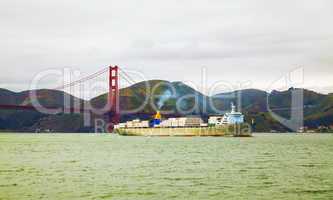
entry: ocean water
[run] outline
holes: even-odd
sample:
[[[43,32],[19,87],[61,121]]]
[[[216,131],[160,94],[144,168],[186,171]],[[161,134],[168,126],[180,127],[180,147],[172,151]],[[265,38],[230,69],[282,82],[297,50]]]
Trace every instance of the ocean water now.
[[[55,134],[0,134],[0,199],[71,199],[156,199],[160,200],[167,199],[217,199],[333,199],[333,135],[318,134],[314,135],[268,134],[257,134],[252,138],[182,137],[125,137],[113,135]]]

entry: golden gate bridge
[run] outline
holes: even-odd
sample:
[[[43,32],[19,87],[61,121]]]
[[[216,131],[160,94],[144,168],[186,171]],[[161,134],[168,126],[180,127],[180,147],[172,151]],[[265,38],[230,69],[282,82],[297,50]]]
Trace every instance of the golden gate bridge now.
[[[109,73],[108,82],[108,88],[107,109],[106,113],[107,115],[108,123],[111,124],[111,129],[113,129],[113,125],[120,123],[120,116],[123,114],[120,109],[119,96],[120,94],[119,89],[119,81],[120,77],[128,83],[133,84],[135,83],[134,79],[128,74],[117,66],[109,66],[98,71],[94,73],[84,77],[78,80],[62,85],[58,87],[52,88],[52,90],[62,90],[66,88],[74,86],[93,79],[107,72]],[[71,113],[78,113],[91,112],[92,108],[78,107],[65,107],[61,108],[58,106],[43,106],[39,107],[34,105],[16,105],[0,104],[0,109],[7,110],[29,110],[38,111],[42,109],[47,109],[47,114],[56,114],[60,112]],[[139,112],[132,113],[130,114],[152,115],[156,113]],[[164,114],[170,116],[180,116],[180,114],[172,113],[174,114]],[[27,99],[30,94],[26,95]]]

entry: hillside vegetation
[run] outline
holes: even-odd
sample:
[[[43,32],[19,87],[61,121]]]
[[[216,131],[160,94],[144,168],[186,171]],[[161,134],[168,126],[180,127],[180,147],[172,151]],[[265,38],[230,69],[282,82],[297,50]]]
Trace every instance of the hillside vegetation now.
[[[181,82],[171,82],[160,80],[150,80],[152,81],[141,82],[126,88],[120,89],[120,107],[122,111],[127,111],[136,110],[134,114],[122,115],[122,121],[137,118],[150,119],[151,115],[141,113],[153,113],[157,110],[166,111],[170,111],[187,115],[199,115],[206,119],[209,115],[222,114],[230,109],[230,105],[232,102],[240,104],[247,122],[256,121],[256,131],[263,132],[267,132],[272,130],[279,131],[288,131],[290,130],[278,122],[271,116],[269,110],[287,119],[290,118],[291,109],[290,111],[292,93],[301,91],[301,89],[294,88],[284,91],[273,91],[270,93],[255,89],[248,89],[226,93],[217,94],[210,97],[201,93]],[[37,129],[57,131],[58,132],[90,132],[94,130],[93,123],[88,127],[83,126],[83,118],[82,114],[66,114],[48,115],[39,113],[35,111],[24,111],[0,110],[0,130],[25,131],[33,131]],[[305,125],[314,128],[321,125],[328,126],[333,124],[333,94],[326,95],[307,90],[303,90],[304,114],[304,119]],[[86,103],[90,103],[95,108],[100,108],[106,105],[107,99],[107,93],[94,98],[89,101],[85,101],[60,91],[43,89],[36,91],[36,96],[41,105],[55,107],[72,107],[75,105],[79,107]],[[30,91],[25,91],[17,93],[4,89],[0,89],[0,104],[17,105],[31,105],[33,100],[29,96]],[[68,103],[64,106],[64,99],[68,99]],[[93,116],[93,118],[106,116]]]

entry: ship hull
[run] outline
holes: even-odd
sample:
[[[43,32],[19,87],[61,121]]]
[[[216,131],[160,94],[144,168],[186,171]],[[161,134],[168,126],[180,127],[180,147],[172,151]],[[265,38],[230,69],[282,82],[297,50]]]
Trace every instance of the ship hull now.
[[[203,137],[208,136],[218,137],[229,136],[244,137],[248,137],[252,136],[251,132],[250,130],[246,130],[241,126],[227,125],[229,126],[211,127],[188,127],[166,128],[123,128],[115,130],[117,134],[125,136],[161,136],[159,137],[168,136],[190,137],[199,136]]]

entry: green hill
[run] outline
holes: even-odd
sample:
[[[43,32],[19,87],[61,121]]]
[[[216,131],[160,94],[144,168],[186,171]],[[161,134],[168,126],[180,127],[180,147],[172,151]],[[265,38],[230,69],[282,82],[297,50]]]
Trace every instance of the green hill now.
[[[70,119],[74,115],[67,114],[49,115],[40,113],[36,111],[24,110],[0,110],[0,129],[4,130],[23,131],[34,131],[36,126],[38,125],[44,126],[43,121],[44,118],[54,118],[57,116],[69,116]],[[36,98],[41,105],[47,107],[57,107],[61,108],[65,107],[71,107],[74,105],[78,105],[77,108],[83,105],[84,101],[80,99],[68,94],[61,91],[53,90],[41,89],[43,90],[35,90]],[[29,96],[30,91],[25,91],[17,93],[3,89],[0,89],[0,104],[9,105],[31,105],[33,101]],[[46,126],[43,128],[55,130],[54,127],[59,127],[66,123],[70,122],[71,126],[74,124],[72,120],[68,121],[64,121],[63,124],[59,123],[53,123],[54,125],[52,127]],[[80,128],[76,129],[68,129],[74,132],[80,130]],[[64,99],[67,99],[68,105],[64,105]]]
[[[141,82],[126,88],[120,89],[120,107],[122,111],[140,110],[140,112],[152,113],[156,111],[156,110],[177,112],[177,100],[178,102],[178,108],[193,114],[198,114],[202,112],[203,108],[202,103],[204,99],[209,98],[204,95],[190,87],[186,85],[181,82],[171,82],[160,80],[153,80],[145,82]],[[107,98],[107,94],[106,94],[93,98],[90,103],[96,108],[100,108],[106,105]],[[200,102],[196,107],[195,101]],[[159,99],[164,99],[163,102]]]
[[[137,114],[130,114],[122,115],[122,120],[124,121],[135,118],[150,119],[150,115],[141,113],[153,113],[157,110],[164,111],[171,111],[188,115],[200,115],[206,120],[208,115],[221,114],[229,110],[231,102],[241,105],[241,110],[245,115],[246,120],[249,122],[255,119],[256,125],[256,131],[265,132],[273,130],[280,131],[286,131],[290,130],[274,120],[269,111],[270,110],[282,117],[289,118],[292,93],[300,91],[300,89],[291,88],[285,91],[273,91],[270,93],[264,91],[253,89],[248,89],[226,93],[219,94],[209,97],[201,93],[181,82],[172,82],[161,80],[150,80],[152,81],[141,82],[120,90],[120,107],[122,111],[132,111]],[[22,111],[0,110],[0,130],[31,131],[39,128],[52,130],[60,132],[88,132],[93,130],[93,127],[83,127],[83,116],[80,114],[69,114],[47,115],[32,111]],[[333,124],[333,94],[326,95],[303,89],[304,113],[305,126],[316,127],[320,125],[328,126]],[[88,102],[75,97],[60,91],[43,89],[36,91],[38,101],[44,106],[63,107],[64,105],[64,98],[69,99],[70,104],[65,106],[70,107],[75,104],[81,106]],[[26,91],[17,93],[4,89],[0,89],[0,103],[14,105],[29,105],[33,102],[28,96],[30,91]],[[90,100],[90,104],[95,108],[100,108],[106,105],[107,99],[107,94],[103,94]],[[98,117],[105,117],[93,115],[93,118]],[[266,106],[268,101],[269,107]]]

